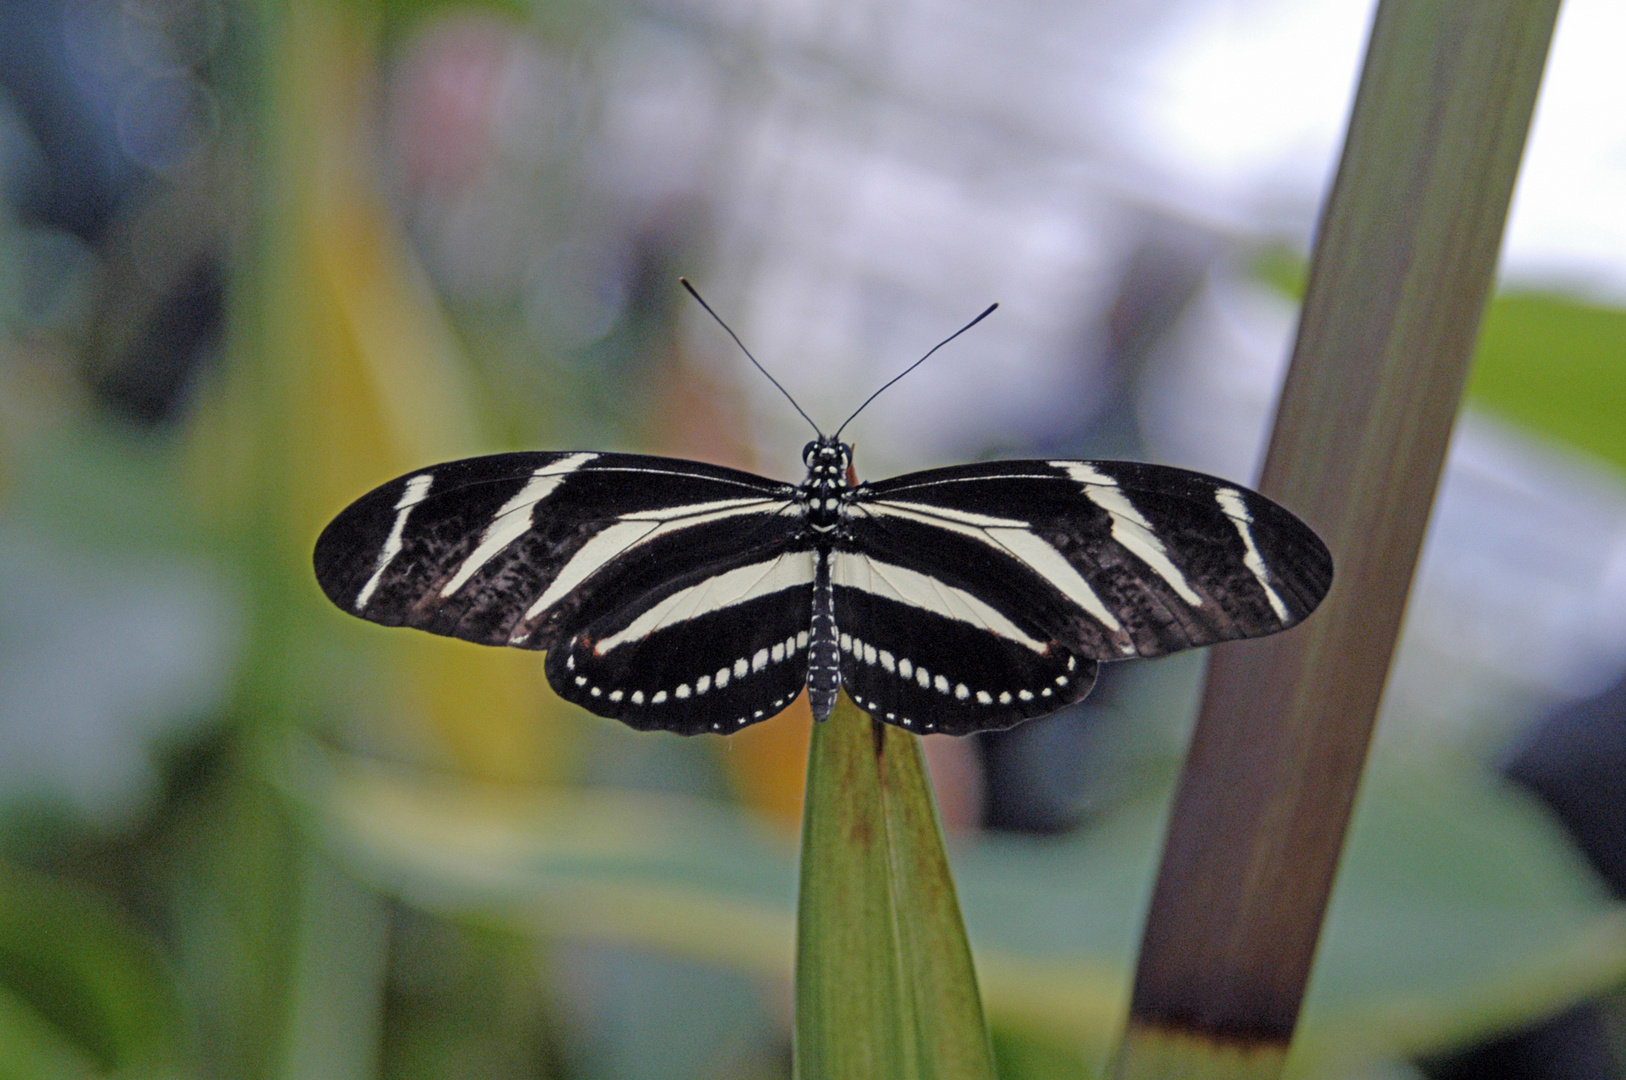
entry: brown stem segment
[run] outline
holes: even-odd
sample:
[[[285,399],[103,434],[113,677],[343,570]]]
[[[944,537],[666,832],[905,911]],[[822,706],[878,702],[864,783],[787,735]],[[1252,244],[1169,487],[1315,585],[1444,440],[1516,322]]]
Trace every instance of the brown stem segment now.
[[[1118,1076],[1161,1075],[1144,1048],[1176,1031],[1240,1050],[1286,1045],[1295,1025],[1374,719],[1496,260],[1506,213],[1558,5],[1556,0],[1383,0],[1378,9],[1338,175],[1324,212],[1298,337],[1260,489],[1316,527],[1334,554],[1338,577],[1321,610],[1302,627],[1266,640],[1217,647],[1211,660],[1200,718],[1178,792],[1142,946]],[[1281,1055],[1266,1053],[1256,1074],[1275,1075]]]

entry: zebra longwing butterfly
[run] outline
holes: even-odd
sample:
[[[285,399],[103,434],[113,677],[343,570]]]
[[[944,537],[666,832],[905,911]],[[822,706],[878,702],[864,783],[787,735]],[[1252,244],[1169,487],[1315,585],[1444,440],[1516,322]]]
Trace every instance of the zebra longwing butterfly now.
[[[1004,728],[1084,698],[1101,664],[1282,631],[1307,617],[1330,588],[1333,562],[1317,535],[1285,509],[1247,488],[1183,469],[1141,463],[1067,460],[997,461],[917,472],[873,483],[848,484],[851,450],[838,431],[806,445],[804,483],[791,485],[715,465],[653,456],[590,452],[507,453],[435,465],[386,483],[346,508],[323,530],[313,554],[317,580],[334,604],[365,619],[490,644],[546,651],[545,676],[562,698],[640,729],[728,733],[778,714],[806,687],[815,718],[827,718],[841,689],[874,718],[917,732],[966,733]]]
[[[796,487],[719,466],[658,457],[610,453],[508,453],[436,465],[390,481],[348,507],[324,530],[314,550],[317,580],[335,604],[363,618],[489,644],[546,650],[545,677],[563,698],[636,727],[690,733],[734,731],[780,712],[807,685],[815,716],[827,717],[840,687],[875,718],[918,732],[965,733],[1006,727],[1085,697],[1101,662],[1152,655],[1283,630],[1306,617],[1331,586],[1331,558],[1316,534],[1281,507],[1240,486],[1177,468],[1127,462],[1001,461],[941,468],[848,487],[850,448],[831,435],[807,445],[808,478]]]

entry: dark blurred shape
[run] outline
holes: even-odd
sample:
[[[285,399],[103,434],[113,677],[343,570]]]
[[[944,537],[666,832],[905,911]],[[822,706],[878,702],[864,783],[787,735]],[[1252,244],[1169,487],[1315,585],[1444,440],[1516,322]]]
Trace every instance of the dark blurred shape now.
[[[1031,446],[1012,448],[1017,455],[1137,459],[1146,456],[1134,402],[1146,358],[1186,311],[1218,249],[1213,236],[1186,225],[1149,216],[1140,223],[1141,237],[1122,269],[1111,307],[1107,310],[1100,371],[1110,383],[1104,405],[1074,430],[1035,437]],[[1048,717],[978,737],[984,776],[983,826],[995,830],[1041,835],[1065,832],[1080,824],[1091,806],[1126,792],[1093,791],[1091,754],[1099,754],[1103,734],[1097,731],[1101,709],[1109,709],[1124,681],[1136,675],[1119,665],[1104,665],[1089,699]]]
[[[1422,1072],[1432,1080],[1613,1080],[1621,1074],[1611,1054],[1605,1022],[1599,1007],[1585,1004],[1546,1022],[1482,1044],[1465,1052],[1421,1064]]]
[[[1220,249],[1217,237],[1186,224],[1150,217],[1143,223],[1141,240],[1125,264],[1114,300],[1106,316],[1105,352],[1115,381],[1114,392],[1088,432],[1083,433],[1083,444],[1068,452],[1086,456],[1140,458],[1146,453],[1134,403],[1147,358],[1179,320],[1197,294]]]
[[[1506,768],[1506,776],[1541,799],[1558,818],[1616,897],[1626,899],[1626,680],[1600,695],[1562,710],[1540,723]],[[1538,1025],[1481,1044],[1465,1052],[1424,1064],[1424,1072],[1434,1080],[1610,1080],[1623,1076],[1623,1063],[1614,1055],[1603,1005],[1585,1004]]]
[[[1092,703],[1085,702],[1005,731],[985,733],[978,738],[985,780],[983,826],[988,829],[1034,835],[1051,835],[1066,832],[1080,824],[1084,816],[1086,775],[1083,763],[1091,738]],[[1101,676],[1109,678],[1109,669],[1104,669]]]
[[[45,172],[19,194],[22,215],[40,223],[68,230],[93,243],[100,239],[124,201],[143,180],[143,170],[120,149],[116,123],[117,94],[110,82],[74,63],[72,44],[88,39],[107,17],[108,4],[72,3],[65,0],[12,0],[0,6],[0,85],[11,94],[45,155]]]
[[[1104,664],[1088,699],[1048,716],[1003,731],[983,733],[976,738],[983,773],[983,827],[993,830],[1032,835],[1057,835],[1088,824],[1091,819],[1166,782],[1178,762],[1184,732],[1188,729],[1203,661],[1198,656],[1125,664]]]
[[[1598,696],[1556,713],[1541,724],[1504,771],[1510,778],[1539,797],[1557,815],[1617,898],[1626,899],[1626,679]]]
[[[143,322],[126,328],[133,331],[121,350],[109,356],[107,364],[93,377],[93,387],[103,401],[124,417],[150,426],[177,418],[197,371],[218,349],[225,316],[225,271],[220,259],[211,253],[202,253],[184,266],[164,291],[151,293]]]
[[[126,419],[151,427],[179,416],[195,373],[217,352],[225,311],[227,207],[231,190],[220,160],[222,113],[207,77],[209,62],[221,45],[227,24],[223,0],[22,0],[0,5],[0,86],[9,94],[45,159],[8,191],[23,222],[78,237],[95,249],[101,267],[85,378],[104,407]]]
[[[555,1008],[550,1000],[534,945],[499,928],[449,920],[402,905],[394,905],[390,935],[390,963],[382,1033],[380,1075],[388,1077],[480,1077],[486,1080],[513,1080],[570,1075]]]
[[[205,86],[188,74],[145,79],[121,94],[116,119],[120,146],[129,157],[156,173],[163,174],[184,168],[195,158],[205,153],[217,134],[220,121],[218,107]]]

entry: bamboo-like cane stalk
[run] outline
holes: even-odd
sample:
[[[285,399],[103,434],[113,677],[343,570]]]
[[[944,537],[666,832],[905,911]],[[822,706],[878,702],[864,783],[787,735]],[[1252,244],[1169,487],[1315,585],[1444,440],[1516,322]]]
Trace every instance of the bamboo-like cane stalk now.
[[[1337,579],[1321,610],[1302,627],[1264,641],[1218,647],[1212,657],[1200,719],[1176,799],[1140,957],[1128,1025],[1115,1067],[1117,1077],[1278,1076],[1297,1017],[1367,746],[1498,252],[1504,221],[1558,7],[1557,0],[1383,0],[1378,9],[1338,175],[1322,219],[1299,334],[1260,489],[1315,526],[1334,554]]]

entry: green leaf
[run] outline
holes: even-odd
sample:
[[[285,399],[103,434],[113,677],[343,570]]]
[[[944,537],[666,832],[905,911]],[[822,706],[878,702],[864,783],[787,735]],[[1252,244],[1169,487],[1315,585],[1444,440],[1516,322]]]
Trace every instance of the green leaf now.
[[[1626,425],[1621,414],[1626,393],[1626,312],[1555,295],[1511,294],[1492,302],[1483,322],[1468,389],[1469,400],[1491,412],[1626,467]]]
[[[180,1007],[169,972],[156,949],[107,899],[77,884],[0,865],[0,1078],[69,1075],[76,1060],[93,1062],[94,1071],[146,1075],[172,1071],[180,1057],[181,1032]]]
[[[23,998],[0,983],[0,1080],[74,1080],[99,1072],[97,1060]]]
[[[1365,1062],[1434,1053],[1550,1015],[1626,979],[1626,907],[1610,901],[1569,843],[1534,801],[1474,770],[1442,763],[1402,764],[1379,752],[1365,781],[1288,1072],[1321,1077]],[[543,790],[459,782],[448,776],[338,756],[313,748],[298,770],[303,795],[343,865],[385,892],[436,913],[487,918],[535,934],[650,949],[788,984],[794,954],[796,866],[790,837],[745,812],[705,800],[609,789]],[[1126,805],[1071,835],[1048,839],[983,836],[953,849],[955,879],[988,1019],[1005,1037],[1001,1057],[1021,1039],[1063,1076],[1067,1060],[1097,1065],[1105,1059],[1122,1018],[1139,925],[1157,860],[1168,797],[1166,791]],[[867,730],[852,749],[874,748]],[[841,798],[856,802],[864,792],[842,789]]]
[[[803,1078],[993,1078],[992,1057],[969,949],[917,736],[871,720],[843,697],[828,721],[815,727],[810,748],[797,939],[795,1073]]]
[[[1466,391],[1467,402],[1472,406],[1626,468],[1626,424],[1621,423],[1621,403],[1626,401],[1626,329],[1626,311],[1555,293],[1513,291],[1496,296],[1488,303],[1480,328]],[[1252,278],[1296,302],[1303,299],[1306,267],[1301,257],[1286,248],[1272,247],[1257,253],[1248,269]]]

